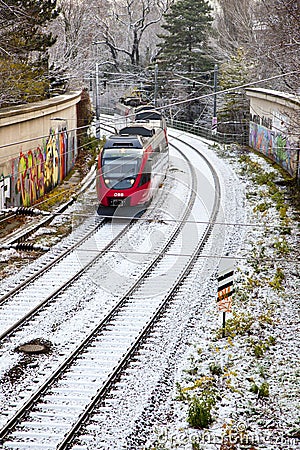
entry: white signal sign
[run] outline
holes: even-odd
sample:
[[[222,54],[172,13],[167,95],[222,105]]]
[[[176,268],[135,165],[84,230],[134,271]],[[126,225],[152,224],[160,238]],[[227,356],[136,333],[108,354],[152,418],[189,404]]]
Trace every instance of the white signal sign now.
[[[234,274],[234,266],[231,262],[231,260],[225,261],[225,265],[223,262],[223,267],[220,267],[220,270],[218,280],[218,293],[217,297],[218,305],[219,310],[223,312],[231,312],[232,304],[232,296],[234,292],[233,286]]]

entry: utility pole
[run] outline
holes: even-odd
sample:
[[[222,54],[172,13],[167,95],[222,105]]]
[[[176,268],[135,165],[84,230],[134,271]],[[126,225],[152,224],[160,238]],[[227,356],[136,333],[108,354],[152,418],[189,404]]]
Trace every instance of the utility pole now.
[[[96,61],[95,66],[95,94],[96,124],[96,138],[100,139],[100,125],[99,121],[100,117],[100,107],[99,78],[99,73],[98,52],[98,45],[97,47],[98,42],[93,42],[92,45],[96,45],[95,56]]]
[[[98,121],[99,117],[99,112],[100,114],[99,107],[99,66],[97,61],[96,63],[96,81],[95,79],[96,85],[96,118]]]
[[[215,64],[214,69],[214,95],[213,100],[214,98],[213,109],[212,128],[212,134],[216,134],[217,132],[217,80],[218,70],[218,66],[219,65]]]
[[[99,122],[100,116],[100,107],[99,102],[100,98],[99,93],[99,66],[97,61],[96,63],[96,75],[95,79],[96,83],[96,138],[99,139],[100,139],[100,120]]]
[[[155,78],[154,95],[154,106],[157,107],[157,102],[158,86],[158,65],[156,62],[155,67]]]

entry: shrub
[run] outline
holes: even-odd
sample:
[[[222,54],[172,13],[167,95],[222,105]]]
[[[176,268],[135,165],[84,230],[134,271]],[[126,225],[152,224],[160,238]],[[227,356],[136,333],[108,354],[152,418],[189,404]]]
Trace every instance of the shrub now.
[[[269,396],[269,383],[265,382],[263,382],[260,387],[255,383],[253,383],[250,389],[251,392],[258,395],[258,398],[264,398]]]
[[[278,254],[283,255],[285,255],[289,253],[290,252],[290,248],[286,240],[287,239],[282,238],[279,240],[275,241],[273,245],[276,250],[277,250]]]
[[[269,395],[269,383],[265,382],[263,382],[260,387],[259,389],[258,396],[261,397],[268,397]]]
[[[270,346],[271,345],[275,345],[276,341],[274,337],[273,336],[269,336],[269,338],[264,342],[261,340],[257,341],[259,342],[254,342],[251,338],[250,343],[250,344],[253,350],[255,357],[259,358],[263,356],[266,351],[269,350]]]
[[[215,363],[213,363],[209,366],[210,372],[213,374],[211,375],[216,375],[218,376],[222,374],[223,372],[222,368],[219,364]]]
[[[261,342],[254,345],[254,349],[253,349],[255,357],[259,358],[263,356],[268,347],[263,343]]]
[[[283,272],[280,268],[277,268],[273,280],[269,282],[269,284],[274,290],[278,290],[279,291],[284,289],[282,285],[282,283],[285,278],[285,276]]]
[[[262,212],[260,213],[267,211],[271,206],[271,204],[267,202],[263,202],[254,207],[253,211],[256,212]]]
[[[195,395],[191,400],[189,406],[188,416],[187,421],[191,427],[196,428],[202,429],[203,428],[207,428],[212,421],[211,410],[215,403],[215,402],[212,396],[206,396],[201,399]]]
[[[225,332],[226,336],[233,338],[237,335],[245,335],[251,327],[255,320],[255,318],[247,313],[238,313],[234,311],[233,313],[233,317],[227,320],[225,324]],[[222,338],[222,328],[217,331],[217,338]]]
[[[276,340],[273,336],[269,336],[268,340],[267,340],[270,345],[275,345],[276,344]]]

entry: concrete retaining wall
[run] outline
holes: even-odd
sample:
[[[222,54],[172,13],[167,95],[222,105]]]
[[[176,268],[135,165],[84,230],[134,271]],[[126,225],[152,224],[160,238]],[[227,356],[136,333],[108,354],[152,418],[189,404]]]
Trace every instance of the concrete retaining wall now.
[[[300,98],[281,92],[258,88],[256,89],[246,89],[247,95],[250,99],[250,128],[249,145],[254,149],[259,151],[280,165],[293,177],[300,179],[299,172],[299,151],[300,141],[299,137],[300,117]]]
[[[0,208],[15,206],[30,206],[63,180],[73,166],[77,155],[77,141],[76,137],[77,117],[77,105],[81,98],[81,92],[75,92],[32,104],[0,109]]]

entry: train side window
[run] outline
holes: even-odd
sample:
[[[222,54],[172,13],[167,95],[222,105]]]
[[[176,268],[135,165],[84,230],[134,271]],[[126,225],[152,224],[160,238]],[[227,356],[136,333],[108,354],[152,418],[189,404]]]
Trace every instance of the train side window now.
[[[151,178],[151,174],[149,173],[142,173],[141,180],[140,178],[139,186],[141,186],[145,184],[146,183],[150,182]]]

